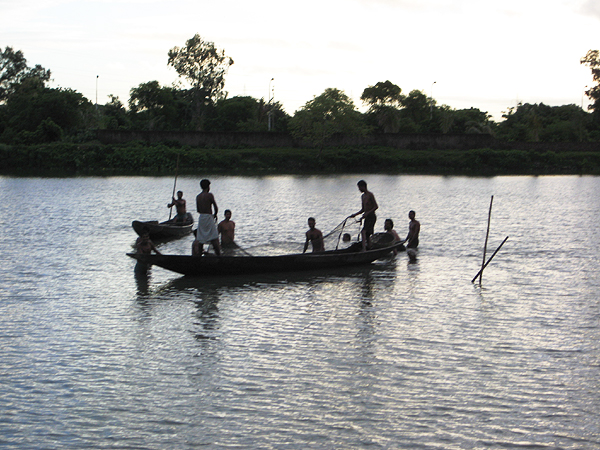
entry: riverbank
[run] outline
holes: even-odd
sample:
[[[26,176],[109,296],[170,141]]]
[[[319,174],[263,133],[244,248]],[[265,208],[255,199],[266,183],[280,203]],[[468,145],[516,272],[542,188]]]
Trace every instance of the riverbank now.
[[[246,175],[281,174],[321,174],[366,173],[489,176],[500,175],[526,175],[583,174],[600,175],[600,148],[596,151],[567,150],[563,151],[482,149],[457,150],[421,150],[384,147],[350,147],[317,149],[295,148],[277,148],[217,149],[195,148],[163,144],[152,145],[137,142],[125,144],[105,145],[99,143],[73,144],[58,143],[33,146],[20,146],[0,145],[0,173],[4,175],[21,176],[102,176],[125,175],[169,175],[175,173],[179,157],[179,173],[191,175],[212,174]]]

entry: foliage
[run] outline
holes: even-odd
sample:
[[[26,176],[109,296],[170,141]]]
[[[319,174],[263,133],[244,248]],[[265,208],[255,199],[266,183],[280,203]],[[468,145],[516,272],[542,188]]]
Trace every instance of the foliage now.
[[[268,114],[272,114],[273,131],[286,131],[289,118],[279,102],[269,104],[265,104],[264,99],[258,100],[249,96],[237,96],[232,98],[219,100],[215,106],[212,117],[206,123],[206,128],[208,131],[229,132],[263,132],[268,130]]]
[[[41,80],[37,78],[27,78],[15,86],[15,90],[9,97],[5,106],[1,111],[0,115],[4,116],[4,121],[9,132],[3,132],[2,140],[7,142],[24,132],[36,132],[48,136],[48,122],[42,126],[43,133],[39,128],[47,119],[66,133],[73,133],[85,125],[85,112],[91,110],[92,104],[80,94],[70,89],[55,89],[45,88]],[[28,142],[32,140],[31,136],[24,134],[24,139],[18,138],[17,140]],[[56,137],[56,132],[50,134]]]
[[[158,81],[150,81],[131,89],[129,103],[130,117],[135,129],[148,130],[182,130],[186,129],[189,122],[189,104],[185,96],[186,91],[178,90],[172,87],[161,87]]]
[[[581,108],[575,105],[551,106],[541,104],[520,104],[515,108],[511,108],[502,116],[506,119],[497,126],[497,137],[502,140],[511,141],[554,142],[561,141],[581,142],[589,140],[587,129],[590,118]]]
[[[14,51],[12,47],[7,46],[0,54],[0,104],[5,103],[9,96],[14,92],[15,88],[27,78],[34,78],[40,80],[43,84],[50,80],[51,72],[45,69],[41,66],[37,65],[32,68],[28,67],[26,59],[21,51]]]
[[[174,47],[168,53],[168,65],[172,66],[180,76],[189,81],[192,87],[192,98],[195,127],[200,130],[203,128],[203,106],[213,105],[218,100],[226,98],[227,94],[224,90],[225,76],[229,67],[234,63],[233,59],[226,56],[224,50],[218,50],[212,42],[205,41],[197,34],[188,40],[184,48]]]
[[[590,110],[594,111],[598,121],[600,121],[600,50],[589,50],[586,55],[580,61],[580,63],[590,67],[593,80],[596,84],[587,90],[586,94],[592,102],[589,106]]]
[[[218,102],[215,109],[215,116],[207,128],[213,131],[225,132],[226,131],[263,131],[267,129],[266,121],[266,117],[260,117],[264,115],[262,109],[265,105],[253,98],[248,96],[238,96],[230,99],[223,99]],[[260,124],[262,118],[264,128],[260,130]]]
[[[401,88],[388,80],[384,82],[379,82],[372,86],[366,87],[361,96],[361,100],[371,108],[375,110],[379,107],[386,106],[397,107],[401,106],[404,97],[401,93]]]
[[[426,124],[431,117],[431,113],[433,104],[433,99],[429,99],[422,91],[416,90],[412,90],[409,95],[403,98],[402,103],[403,108],[401,118],[417,131],[420,132],[428,131]]]
[[[126,129],[131,129],[131,120],[126,109],[118,97],[111,95],[109,97],[110,101],[100,108],[102,115],[102,122],[100,128],[113,130]]]
[[[362,120],[361,113],[355,109],[353,102],[344,92],[337,89],[328,88],[321,95],[306,103],[294,116],[290,121],[290,126],[293,136],[321,149],[324,143],[336,133],[341,133],[351,136],[360,136],[366,134],[367,128]]]
[[[358,166],[363,173],[404,173],[462,175],[538,174],[600,174],[600,151],[531,151],[487,149],[467,150],[402,150],[386,147],[359,148],[355,147],[343,148],[219,149],[175,148],[163,144],[151,145],[135,142],[125,145],[116,145],[51,143],[42,145],[0,145],[0,173],[23,175],[157,175],[175,174],[177,157],[180,156],[179,174],[225,173],[230,174],[301,173],[354,173]]]
[[[376,124],[377,128],[386,133],[395,133],[399,131],[400,127],[400,114],[398,108],[401,107],[404,97],[401,93],[401,88],[389,81],[379,82],[372,86],[367,87],[363,92],[361,96],[363,103],[369,106],[367,113],[367,120],[372,123]]]
[[[442,114],[442,132],[447,133],[485,134],[492,134],[492,123],[489,114],[476,108],[463,109],[459,110],[452,110],[448,108],[441,108]]]

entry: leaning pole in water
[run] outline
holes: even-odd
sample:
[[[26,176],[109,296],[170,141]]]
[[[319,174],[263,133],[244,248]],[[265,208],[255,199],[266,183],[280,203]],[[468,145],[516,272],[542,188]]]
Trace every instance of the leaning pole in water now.
[[[481,282],[481,276],[483,271],[491,261],[497,253],[507,240],[509,237],[507,236],[502,242],[489,259],[483,266],[473,279],[472,278],[472,283],[474,283],[477,278],[480,277],[480,284]]]

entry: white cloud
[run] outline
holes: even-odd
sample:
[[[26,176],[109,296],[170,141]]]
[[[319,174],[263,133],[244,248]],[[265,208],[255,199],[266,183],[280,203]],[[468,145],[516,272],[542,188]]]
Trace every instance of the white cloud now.
[[[585,0],[581,6],[581,12],[584,14],[592,16],[596,18],[596,19],[600,19],[600,2],[597,1],[599,0]]]

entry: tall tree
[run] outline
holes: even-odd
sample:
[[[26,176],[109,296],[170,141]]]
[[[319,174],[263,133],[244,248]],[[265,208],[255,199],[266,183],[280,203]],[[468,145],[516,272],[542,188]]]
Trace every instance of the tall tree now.
[[[299,110],[295,114],[290,123],[292,134],[297,138],[303,139],[322,149],[325,142],[338,132],[348,135],[366,135],[367,129],[362,120],[361,113],[357,111],[352,101],[343,91],[329,87],[319,96],[308,102]]]
[[[590,67],[592,74],[593,80],[596,84],[586,91],[586,94],[593,103],[589,105],[589,109],[594,111],[598,117],[600,114],[600,50],[589,50],[586,55],[580,61],[580,63]]]
[[[9,95],[14,92],[16,86],[25,79],[30,78],[36,78],[40,80],[44,83],[50,80],[51,72],[38,65],[31,68],[27,66],[27,62],[23,54],[20,50],[15,52],[12,47],[7,46],[0,54],[0,104],[5,103]]]
[[[234,63],[233,59],[225,55],[225,51],[217,49],[213,42],[205,41],[197,34],[186,42],[185,48],[174,47],[168,53],[168,65],[172,66],[180,76],[187,80],[192,87],[194,111],[197,129],[202,129],[202,112],[203,106],[213,105],[217,101],[226,97],[227,93],[224,91],[225,77],[229,67]]]
[[[187,129],[189,121],[189,103],[183,99],[185,93],[172,87],[161,87],[158,81],[150,81],[131,89],[129,103],[130,114],[135,126],[142,129],[151,130],[168,130]]]
[[[361,96],[363,103],[369,106],[367,114],[373,117],[379,128],[385,133],[398,132],[400,125],[400,118],[398,109],[402,104],[404,97],[401,93],[401,88],[389,81],[379,82],[376,85],[367,87],[363,92]]]
[[[429,126],[431,121],[431,114],[434,103],[433,99],[428,98],[422,91],[416,90],[412,90],[409,94],[402,99],[401,120],[401,132],[430,132]]]

